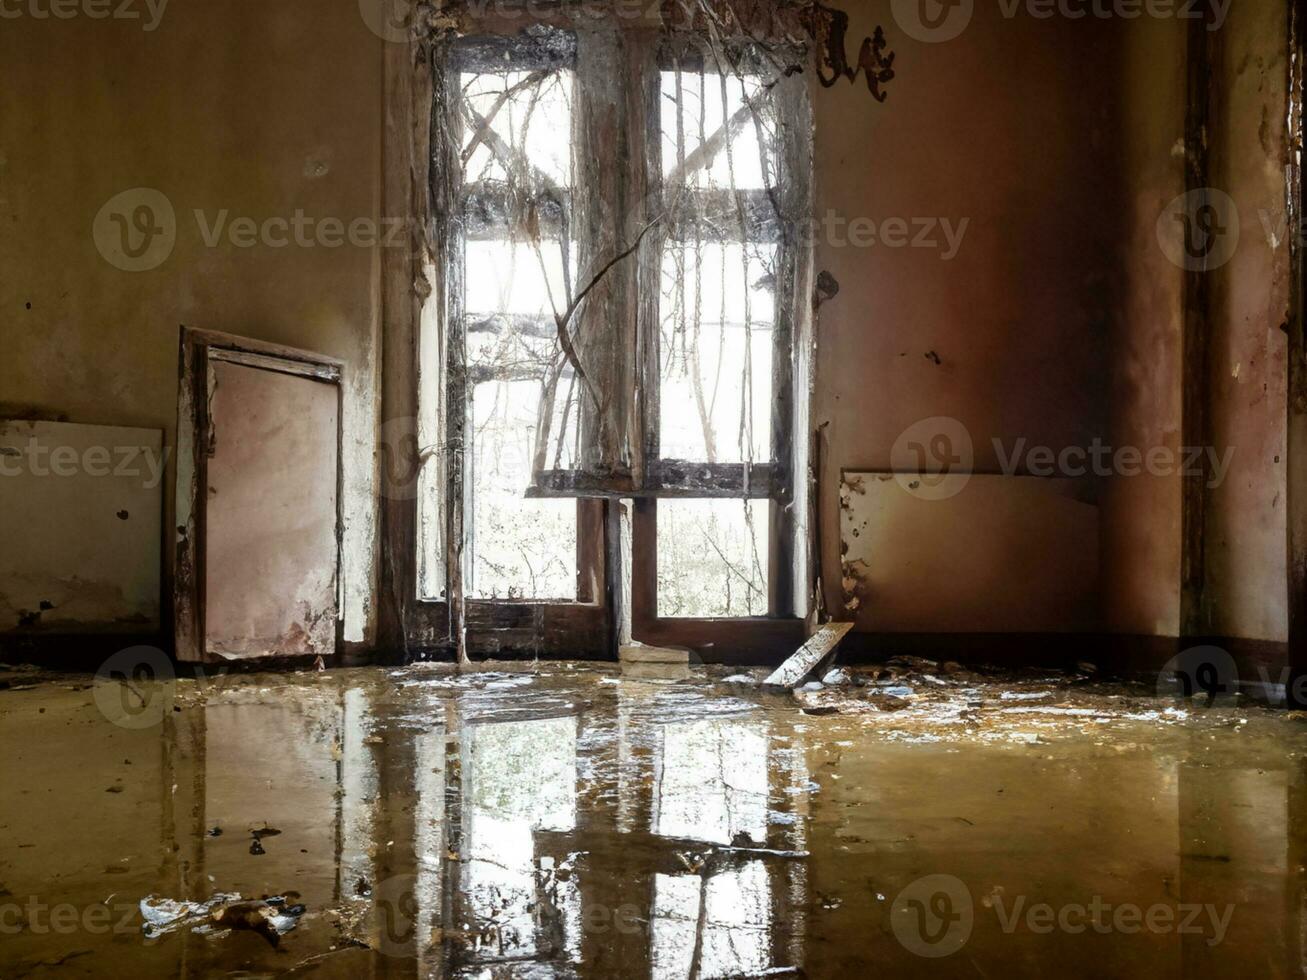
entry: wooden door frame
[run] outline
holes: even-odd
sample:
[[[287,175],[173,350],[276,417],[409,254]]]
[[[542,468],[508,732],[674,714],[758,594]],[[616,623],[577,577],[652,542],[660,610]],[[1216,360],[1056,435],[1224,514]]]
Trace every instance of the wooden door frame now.
[[[1289,708],[1307,709],[1307,509],[1307,316],[1304,309],[1304,298],[1307,294],[1307,263],[1299,236],[1290,233],[1290,309],[1286,320],[1288,369],[1285,460],[1286,468],[1287,659],[1290,670],[1286,691]],[[1300,155],[1304,129],[1304,101],[1307,91],[1302,60],[1307,51],[1307,0],[1288,0],[1288,28],[1287,84],[1290,157],[1286,175],[1288,186],[1288,227],[1292,231],[1301,227],[1307,203]]]
[[[343,362],[318,353],[218,332],[182,326],[180,331],[178,412],[177,419],[176,527],[173,580],[175,657],[180,662],[213,663],[224,659],[207,651],[205,640],[205,577],[208,453],[205,448],[209,431],[208,374],[212,362],[224,362],[301,377],[333,385],[337,394],[336,529],[336,573],[337,593],[336,654],[341,642],[343,495]]]

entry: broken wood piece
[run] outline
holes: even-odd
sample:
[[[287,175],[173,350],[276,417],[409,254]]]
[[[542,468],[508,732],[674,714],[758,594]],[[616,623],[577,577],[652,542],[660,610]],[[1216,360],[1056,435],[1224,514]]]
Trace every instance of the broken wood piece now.
[[[632,662],[623,662],[621,670],[622,679],[635,680],[668,681],[677,681],[686,680],[691,677],[691,671],[688,664]]]
[[[792,689],[798,686],[818,669],[834,652],[840,642],[853,626],[852,622],[832,622],[822,626],[790,657],[763,682],[764,686]]]
[[[651,646],[635,643],[619,646],[619,660],[624,663],[639,664],[688,664],[690,660],[690,652],[687,648]]]

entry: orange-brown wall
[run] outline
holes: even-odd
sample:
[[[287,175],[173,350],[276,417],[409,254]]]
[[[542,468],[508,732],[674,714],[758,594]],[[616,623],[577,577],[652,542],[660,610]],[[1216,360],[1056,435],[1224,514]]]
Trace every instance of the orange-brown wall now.
[[[991,440],[1063,448],[1101,438],[1108,446],[1182,451],[1183,271],[1162,252],[1157,220],[1184,189],[1187,22],[1177,18],[1124,20],[1005,17],[999,4],[976,3],[969,25],[955,39],[933,44],[906,36],[890,2],[849,3],[858,37],[882,23],[898,55],[889,100],[877,106],[860,87],[842,85],[816,94],[818,215],[831,208],[846,216],[948,216],[970,219],[963,246],[951,262],[928,250],[821,246],[816,261],[840,280],[842,293],[822,309],[815,422],[830,421],[824,484],[834,488],[841,469],[887,470],[896,437],[917,420],[942,415],[961,422],[972,438],[977,472],[999,467]],[[1209,182],[1235,199],[1243,233],[1231,262],[1209,274],[1211,371],[1207,397],[1213,450],[1233,454],[1228,475],[1207,494],[1203,629],[1213,635],[1283,642],[1286,638],[1284,476],[1288,233],[1269,242],[1262,217],[1283,218],[1286,197],[1286,7],[1278,2],[1231,5],[1214,46]],[[1098,575],[1091,583],[1076,562],[1049,560],[1042,571],[1071,595],[1067,618],[1089,598],[1097,610],[1093,627],[1110,633],[1174,636],[1180,632],[1181,478],[1174,472],[1079,479],[1076,498],[1098,506]],[[858,613],[860,629],[882,632],[921,628],[913,604],[877,603],[874,594]],[[1021,632],[1028,628],[1009,602],[997,602],[967,623],[967,632]],[[827,490],[822,499],[823,538],[839,539],[839,500]],[[935,574],[916,583],[919,593],[946,602],[950,583]],[[824,581],[839,583],[839,553],[825,548]],[[899,595],[915,564],[905,561],[891,569]],[[933,534],[929,547],[966,549],[968,540],[942,543]],[[1075,541],[1070,527],[1054,548],[1068,553]],[[984,584],[998,590],[1015,577],[994,576]],[[839,610],[841,588],[827,588],[827,600]]]
[[[837,487],[840,468],[884,470],[898,434],[920,419],[943,415],[960,421],[972,437],[976,470],[998,472],[996,437],[1008,453],[1019,439],[1057,451],[1104,435],[1108,413],[1108,331],[1118,303],[1118,256],[1125,225],[1120,169],[1122,99],[1119,32],[1099,21],[1004,19],[997,4],[977,3],[970,23],[953,41],[917,42],[897,27],[889,2],[847,3],[858,39],[882,23],[897,57],[886,103],[872,102],[861,83],[815,91],[817,213],[832,209],[846,217],[943,217],[968,223],[961,247],[951,260],[933,249],[819,246],[816,268],[829,270],[841,284],[840,294],[820,311],[816,421],[830,420],[822,505],[823,537],[828,544],[839,540]],[[908,619],[893,608],[877,608],[873,597],[860,620],[862,628],[895,633]],[[976,616],[971,632],[1022,631],[1023,624],[990,611]],[[1078,562],[1047,568],[1095,600],[1097,582],[1081,582]],[[824,581],[839,583],[838,550],[825,548]],[[946,582],[921,580],[920,591],[943,594]],[[827,588],[828,599],[839,609],[839,588]],[[1074,529],[1067,528],[1064,552],[1074,546]]]
[[[144,31],[142,21],[20,18],[0,20],[0,249],[0,415],[63,415],[74,421],[163,428],[174,445],[179,325],[218,330],[316,350],[345,360],[346,639],[360,642],[372,634],[377,508],[373,473],[378,325],[378,257],[376,248],[336,247],[206,246],[192,211],[263,220],[296,213],[344,221],[377,217],[381,158],[381,42],[365,25],[354,2],[206,0],[168,4],[155,31]],[[136,273],[119,271],[100,257],[91,228],[100,206],[121,191],[145,186],[164,192],[177,212],[176,250],[159,269]]]
[[[1118,150],[1127,185],[1123,206],[1123,235],[1119,250],[1119,306],[1111,320],[1107,436],[1114,445],[1163,446],[1175,451],[1181,446],[1182,306],[1184,272],[1160,250],[1157,234],[1158,216],[1185,187],[1183,154],[1186,88],[1186,27],[1175,20],[1147,20],[1134,23],[1123,35],[1122,120]],[[1101,500],[1100,544],[1104,629],[1119,634],[1176,636],[1180,628],[1180,587],[1181,483],[1179,475],[1141,475],[1108,479]]]
[[[1213,127],[1211,184],[1231,195],[1239,212],[1240,239],[1230,262],[1214,273],[1210,390],[1214,442],[1233,452],[1229,475],[1211,492],[1206,521],[1205,628],[1216,635],[1275,641],[1287,641],[1286,483],[1287,323],[1289,312],[1289,238],[1302,232],[1285,226],[1287,135],[1286,125],[1287,19],[1283,3],[1232,3],[1228,20],[1220,34],[1216,60],[1218,83]]]
[[[1182,188],[1185,28],[1178,21],[1004,18],[997,3],[979,2],[964,33],[945,44],[916,41],[896,25],[889,0],[848,0],[851,59],[861,38],[881,23],[897,59],[886,103],[873,102],[861,80],[815,91],[817,216],[967,220],[959,251],[946,261],[938,249],[818,245],[816,264],[839,280],[841,293],[820,311],[814,425],[828,420],[820,507],[828,606],[839,612],[839,470],[886,468],[896,436],[921,417],[951,415],[971,432],[979,469],[998,467],[991,440],[1051,446],[1180,444],[1180,272],[1159,252],[1154,227],[1160,211]],[[154,32],[137,22],[17,18],[0,21],[0,332],[0,415],[63,415],[75,421],[158,427],[175,437],[177,332],[180,323],[319,350],[346,360],[346,639],[365,642],[375,630],[380,249],[205,246],[192,211],[244,217],[380,218],[382,47],[352,2],[212,0],[168,6]],[[1213,181],[1225,181],[1243,211],[1245,244],[1214,287],[1213,428],[1238,449],[1231,481],[1211,495],[1208,605],[1213,629],[1254,638],[1283,638],[1283,334],[1287,245],[1265,246],[1256,210],[1283,206],[1283,15],[1278,1],[1232,5],[1218,78],[1224,89],[1212,136]],[[1179,480],[1171,476],[1086,479],[1077,496],[1099,506],[1098,579],[1071,582],[1072,565],[1047,569],[1094,601],[1096,626],[1111,632],[1174,635],[1179,627]],[[95,213],[115,193],[141,185],[164,191],[177,211],[176,251],[155,271],[125,274],[103,261],[90,234]],[[968,631],[1022,631],[1021,618],[984,612]],[[865,629],[894,631],[895,610],[871,608]]]
[[[1280,643],[1287,640],[1285,469],[1287,378],[1285,323],[1289,314],[1289,229],[1283,225],[1287,195],[1287,15],[1284,3],[1233,4],[1212,45],[1212,96],[1208,146],[1209,185],[1230,198],[1237,212],[1238,243],[1227,262],[1209,272],[1207,411],[1212,448],[1230,460],[1228,472],[1208,490],[1204,510],[1204,585],[1197,629],[1208,635]],[[1115,440],[1180,447],[1184,272],[1159,252],[1156,223],[1167,203],[1185,191],[1186,26],[1176,21],[1144,21],[1125,33],[1125,121],[1121,140],[1130,192],[1130,231],[1122,252],[1123,301],[1112,331],[1110,427]],[[1102,535],[1105,626],[1112,632],[1175,635],[1181,627],[1180,570],[1181,485],[1178,476],[1111,479],[1104,500]]]

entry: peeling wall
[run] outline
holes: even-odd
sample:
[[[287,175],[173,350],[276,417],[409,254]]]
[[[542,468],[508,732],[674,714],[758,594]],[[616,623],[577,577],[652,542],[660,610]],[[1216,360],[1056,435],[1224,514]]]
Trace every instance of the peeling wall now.
[[[261,225],[269,218],[351,221],[379,218],[381,46],[353,2],[265,3],[209,0],[168,6],[154,31],[136,20],[6,18],[0,34],[0,61],[11,84],[0,86],[0,356],[0,416],[65,416],[76,422],[160,427],[175,441],[179,323],[320,351],[345,361],[345,639],[357,643],[373,636],[377,505],[374,495],[378,330],[378,246],[339,244],[329,225],[310,226],[301,245],[233,244],[231,222],[246,217]],[[101,257],[91,231],[98,212],[116,194],[142,186],[164,193],[176,214],[176,246],[157,269],[123,272]],[[212,247],[205,241],[225,212],[225,222]],[[171,527],[172,489],[166,495]]]
[[[1098,508],[1076,499],[1074,481],[1004,476],[971,476],[946,507],[912,493],[905,477],[845,472],[841,486],[842,598],[847,615],[861,626],[874,630],[883,609],[893,610],[901,631],[923,633],[966,632],[985,619],[1020,623],[1023,631],[1045,633],[1092,631],[1097,625]],[[929,591],[919,588],[921,580],[934,583]]]
[[[56,422],[0,421],[0,634],[16,630],[58,633],[141,633],[160,628],[160,586],[163,479],[162,431],[152,429],[80,425]]]

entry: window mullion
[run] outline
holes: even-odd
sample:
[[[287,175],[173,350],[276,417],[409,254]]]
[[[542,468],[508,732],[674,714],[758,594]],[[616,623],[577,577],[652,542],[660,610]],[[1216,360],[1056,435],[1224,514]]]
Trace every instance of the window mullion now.
[[[640,422],[644,444],[643,482],[648,483],[650,469],[661,456],[659,425],[661,384],[660,347],[661,260],[670,216],[664,214],[665,198],[662,182],[661,85],[656,40],[645,39],[639,51],[639,113],[632,126],[638,131],[643,152],[631,154],[629,175],[634,199],[643,201],[645,220],[663,214],[659,224],[646,238],[640,254],[638,320],[639,394]]]

